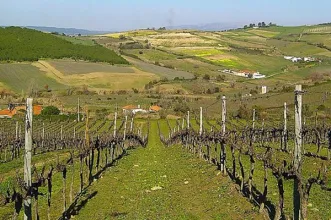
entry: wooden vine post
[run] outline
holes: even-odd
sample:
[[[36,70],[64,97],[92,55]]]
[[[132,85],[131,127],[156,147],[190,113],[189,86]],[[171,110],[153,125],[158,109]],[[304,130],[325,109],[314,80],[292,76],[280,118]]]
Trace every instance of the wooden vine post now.
[[[295,108],[295,138],[294,159],[294,170],[296,174],[296,178],[294,179],[293,198],[294,211],[293,216],[294,219],[301,219],[302,215],[301,202],[300,188],[299,190],[300,185],[299,183],[301,176],[302,152],[301,154],[302,144],[302,92],[302,86],[300,85],[296,85],[295,90],[295,98],[294,102]]]
[[[117,109],[116,109],[114,117],[114,129],[113,134],[114,138],[116,138],[117,124]]]
[[[28,194],[26,198],[24,200],[24,220],[31,220],[32,218],[31,205],[31,187],[32,183],[31,178],[31,163],[32,153],[31,155],[32,147],[32,128],[33,106],[33,99],[31,98],[27,98],[26,107],[25,130],[25,144],[24,165],[24,178],[25,184],[28,190]]]
[[[285,101],[284,106],[284,121],[283,136],[283,150],[287,151],[287,104]]]

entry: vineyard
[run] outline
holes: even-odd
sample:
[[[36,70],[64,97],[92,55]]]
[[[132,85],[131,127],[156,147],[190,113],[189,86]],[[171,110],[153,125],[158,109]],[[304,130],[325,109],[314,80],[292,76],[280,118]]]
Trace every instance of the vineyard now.
[[[33,121],[32,127],[27,113],[27,120],[25,124],[9,120],[1,121],[1,129],[0,166],[0,193],[0,215],[2,219],[17,218],[24,213],[24,218],[31,219],[32,212],[34,219],[68,219],[77,212],[82,203],[91,196],[85,193],[92,182],[97,180],[108,167],[112,166],[132,149],[139,146],[145,147],[147,143],[148,123],[135,121],[126,117],[118,124],[116,113],[114,121],[89,121],[88,116],[85,122],[67,121]],[[30,151],[25,148],[29,143],[32,139]],[[33,127],[33,135],[28,136]],[[32,155],[32,167],[31,160],[28,154]],[[24,170],[22,159],[24,157]],[[25,131],[25,139],[23,133]]]
[[[256,206],[271,219],[288,219],[292,217],[296,219],[327,219],[331,217],[329,212],[331,185],[330,179],[331,155],[331,129],[324,123],[318,126],[316,122],[311,124],[301,123],[301,108],[298,101],[299,91],[296,91],[296,117],[295,124],[287,121],[288,107],[284,104],[284,121],[280,127],[275,127],[273,123],[267,123],[263,121],[258,124],[255,120],[255,111],[253,111],[253,122],[231,121],[226,121],[226,100],[223,96],[222,121],[214,123],[207,120],[203,121],[203,108],[200,109],[200,117],[193,113],[194,119],[190,121],[190,112],[188,112],[187,119],[171,123],[167,121],[166,125],[169,129],[162,129],[163,126],[159,122],[159,134],[162,141],[166,146],[180,145],[191,153],[218,167],[223,174],[230,177],[238,186],[238,190]],[[313,202],[318,208],[311,208]]]
[[[186,116],[176,120],[139,120],[129,116],[121,115],[116,112],[113,120],[98,120],[89,118],[88,111],[84,120],[64,121],[32,120],[28,110],[25,122],[10,120],[0,120],[1,141],[0,150],[0,216],[5,219],[12,218],[16,219],[23,215],[35,219],[69,219],[80,211],[91,198],[95,197],[97,192],[88,190],[94,182],[103,177],[103,173],[109,168],[116,165],[123,158],[132,156],[128,152],[142,146],[144,151],[151,151],[147,146],[150,139],[175,153],[177,148],[214,166],[224,178],[229,178],[240,194],[255,207],[256,213],[260,213],[267,219],[330,219],[331,189],[330,174],[331,160],[331,130],[326,121],[318,121],[316,117],[307,118],[301,113],[304,96],[301,86],[297,86],[294,95],[294,107],[284,104],[282,122],[259,120],[254,109],[252,113],[252,121],[247,121],[236,119],[228,120],[226,111],[227,101],[223,95],[220,120],[208,120],[207,108],[200,107],[200,111],[188,111]],[[293,121],[288,116],[292,109],[294,113]],[[119,195],[106,194],[106,197],[114,197]],[[163,162],[167,163],[167,158],[163,158]],[[32,162],[28,161],[31,153]],[[219,181],[219,185],[226,184]],[[27,149],[30,143],[31,149]]]

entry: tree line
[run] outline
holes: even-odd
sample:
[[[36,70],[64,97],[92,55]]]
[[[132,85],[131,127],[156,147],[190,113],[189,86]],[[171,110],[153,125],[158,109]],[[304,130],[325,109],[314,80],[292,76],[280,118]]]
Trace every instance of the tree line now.
[[[8,27],[6,28],[0,28],[0,60],[5,61],[16,61],[20,62],[25,61],[37,61],[42,58],[50,58],[54,59],[71,58],[77,60],[83,60],[95,62],[106,62],[112,64],[129,64],[125,59],[118,55],[113,51],[105,48],[100,45],[90,46],[74,44],[70,42],[53,35],[30,29],[17,27]]]
[[[268,24],[267,24],[264,22],[259,22],[258,24],[252,23],[248,24],[250,25],[246,25],[245,24],[244,29],[256,27],[262,28],[264,27],[268,27],[277,26],[277,25],[271,22]]]

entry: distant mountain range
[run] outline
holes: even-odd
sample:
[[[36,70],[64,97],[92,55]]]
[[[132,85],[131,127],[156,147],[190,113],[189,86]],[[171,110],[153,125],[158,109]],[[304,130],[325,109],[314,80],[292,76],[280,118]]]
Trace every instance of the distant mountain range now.
[[[240,27],[244,27],[242,23],[207,23],[209,24],[191,25],[187,25],[169,26],[165,28],[170,30],[181,29],[191,29],[205,31],[220,31],[224,30],[235,29]]]
[[[207,23],[209,24],[191,25],[187,25],[169,26],[165,28],[169,30],[182,29],[186,29],[206,31],[219,31],[233,29],[241,27],[243,27],[243,24],[235,23]],[[63,34],[70,35],[76,35],[80,34],[83,35],[94,35],[112,33],[117,32],[119,31],[96,31],[83,29],[71,28],[46,27],[44,26],[20,26],[44,32],[57,32],[60,34],[65,33]]]
[[[83,29],[69,28],[61,28],[53,27],[35,26],[26,26],[26,28],[28,28],[38,30],[44,32],[57,32],[61,34],[63,33],[67,35],[79,35],[77,34],[86,35],[92,35],[101,34],[110,33],[110,31],[95,31]]]
[[[40,31],[45,32],[49,32],[49,33],[53,32],[57,32],[60,34],[65,33],[63,34],[70,35],[79,35],[77,34],[86,35],[94,35],[101,34],[112,33],[115,31],[95,31],[83,29],[71,28],[60,28],[54,27],[36,26],[19,26],[23,28],[23,27]],[[0,26],[1,27],[7,27],[5,26]]]

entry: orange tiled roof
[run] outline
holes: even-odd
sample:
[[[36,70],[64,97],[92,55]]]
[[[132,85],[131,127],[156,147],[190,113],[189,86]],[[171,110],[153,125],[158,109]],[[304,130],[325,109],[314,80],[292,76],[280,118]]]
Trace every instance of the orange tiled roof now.
[[[38,105],[34,106],[33,107],[33,114],[36,115],[40,115],[42,110],[42,106]]]
[[[40,105],[34,105],[33,108],[33,114],[36,115],[40,115],[42,110],[42,106]],[[26,106],[22,106],[24,105],[20,106],[16,106],[14,110],[13,109],[14,114],[13,115],[17,114],[16,113],[16,111],[21,110],[26,110]]]
[[[128,106],[124,106],[122,109],[128,110],[137,109],[137,106],[131,105],[126,105]]]
[[[8,109],[3,109],[5,110],[0,110],[0,115],[3,116],[10,116],[11,117],[16,114],[16,110],[15,109],[11,111]]]
[[[156,112],[161,110],[162,108],[156,105],[153,106],[152,107],[151,105],[150,110],[155,111],[156,111]]]

